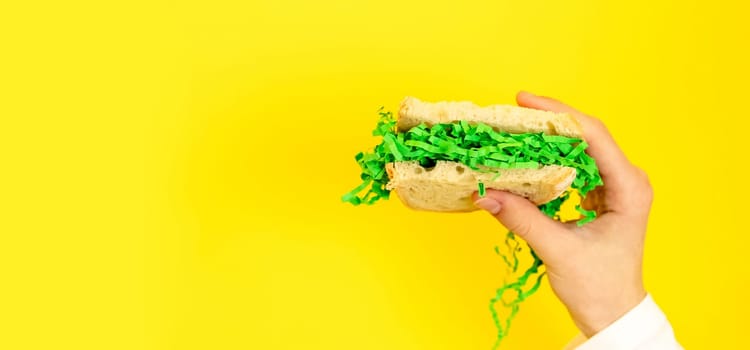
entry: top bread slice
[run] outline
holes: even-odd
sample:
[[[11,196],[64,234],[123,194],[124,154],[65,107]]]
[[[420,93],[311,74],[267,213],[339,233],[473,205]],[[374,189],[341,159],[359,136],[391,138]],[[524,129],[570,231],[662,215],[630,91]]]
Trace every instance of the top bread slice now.
[[[385,166],[390,179],[387,189],[394,190],[405,205],[414,209],[421,210],[447,212],[465,212],[477,210],[471,198],[471,194],[476,191],[478,182],[482,182],[486,188],[508,191],[523,196],[538,205],[551,201],[561,195],[571,184],[577,172],[574,168],[553,165],[543,166],[538,169],[497,169],[489,168],[477,171],[457,162],[438,161],[435,167],[427,169],[420,166],[417,161],[391,163]],[[559,135],[577,138],[582,138],[582,129],[579,122],[571,115],[507,105],[494,105],[481,107],[469,102],[425,102],[413,97],[407,97],[401,104],[397,126],[399,132],[404,132],[422,123],[430,126],[442,123],[451,123],[463,120],[472,123],[484,123],[499,131],[514,133],[541,132],[550,135]]]
[[[482,108],[471,102],[466,101],[454,102],[425,102],[413,97],[406,97],[401,104],[398,114],[399,118],[397,126],[399,131],[406,131],[424,122],[429,126],[442,123],[451,123],[463,120],[472,123],[484,123],[500,131],[511,133],[543,132],[549,135],[559,135],[577,138],[581,138],[583,133],[581,126],[577,119],[570,114],[553,112],[508,105],[490,105]]]

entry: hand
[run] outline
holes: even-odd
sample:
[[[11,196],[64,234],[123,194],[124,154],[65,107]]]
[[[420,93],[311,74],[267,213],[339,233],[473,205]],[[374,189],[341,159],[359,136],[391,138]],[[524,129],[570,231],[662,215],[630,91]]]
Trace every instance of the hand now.
[[[585,139],[589,145],[587,152],[598,164],[604,185],[589,193],[582,206],[587,209],[597,211],[598,217],[593,221],[579,228],[575,223],[560,223],[549,218],[540,212],[535,205],[526,199],[507,192],[488,190],[485,197],[479,198],[475,195],[475,205],[489,212],[507,228],[526,241],[545,263],[550,284],[554,292],[567,308],[574,322],[584,335],[590,337],[608,326],[640,303],[646,296],[642,276],[642,259],[647,222],[653,196],[652,188],[644,171],[630,163],[602,122],[556,100],[522,92],[517,95],[517,101],[520,106],[557,112],[566,112],[576,117],[582,125]]]

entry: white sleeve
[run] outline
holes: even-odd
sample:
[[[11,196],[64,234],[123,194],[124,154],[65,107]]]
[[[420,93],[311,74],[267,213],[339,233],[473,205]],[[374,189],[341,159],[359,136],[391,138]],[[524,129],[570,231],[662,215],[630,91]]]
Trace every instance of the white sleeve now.
[[[675,350],[683,349],[674,336],[673,330],[665,315],[648,294],[641,303],[603,330],[593,336],[575,349],[580,350]]]

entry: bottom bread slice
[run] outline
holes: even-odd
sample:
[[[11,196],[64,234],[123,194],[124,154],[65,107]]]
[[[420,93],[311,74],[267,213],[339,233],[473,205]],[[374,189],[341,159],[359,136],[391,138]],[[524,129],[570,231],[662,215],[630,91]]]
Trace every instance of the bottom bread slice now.
[[[490,168],[491,172],[482,172],[474,170],[461,163],[449,161],[438,161],[433,168],[424,168],[416,161],[386,163],[386,170],[390,179],[387,188],[395,191],[403,203],[409,207],[418,210],[449,212],[465,212],[477,210],[470,195],[477,190],[480,180],[489,189],[505,190],[525,197],[539,206],[556,198],[570,186],[576,175],[576,169],[569,167],[550,165],[535,169],[502,169]],[[496,176],[496,171],[501,173]]]

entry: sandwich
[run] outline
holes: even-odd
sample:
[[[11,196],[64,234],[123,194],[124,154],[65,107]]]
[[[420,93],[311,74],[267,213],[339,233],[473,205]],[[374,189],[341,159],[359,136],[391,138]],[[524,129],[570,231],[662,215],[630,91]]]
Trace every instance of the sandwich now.
[[[568,198],[569,189],[574,189],[582,196],[602,183],[595,161],[584,152],[588,145],[583,139],[581,125],[573,115],[506,105],[493,105],[481,107],[471,102],[425,102],[413,97],[406,97],[400,105],[397,119],[381,108],[379,121],[372,135],[382,137],[382,141],[370,152],[357,154],[355,158],[361,169],[362,184],[342,197],[343,201],[355,204],[372,204],[381,199],[388,199],[391,191],[395,191],[402,202],[411,209],[444,212],[467,212],[477,210],[473,203],[472,194],[477,191],[482,197],[487,189],[508,191],[527,198],[551,217],[557,215],[561,202]],[[579,224],[592,220],[595,214],[577,206],[583,217]]]
[[[582,197],[602,183],[595,161],[584,152],[588,146],[583,137],[582,127],[573,115],[506,105],[478,106],[470,102],[424,102],[409,96],[400,105],[397,119],[389,112],[379,111],[380,117],[373,135],[383,139],[371,152],[357,154],[355,158],[361,169],[361,184],[342,197],[343,201],[356,205],[373,203],[389,197],[393,190],[406,206],[418,210],[445,212],[467,212],[477,210],[473,203],[474,191],[481,197],[489,189],[508,191],[525,197],[537,205],[542,212],[553,219],[560,220],[560,208],[574,190]],[[497,254],[501,255],[506,265],[509,276],[490,301],[491,314],[498,332],[494,348],[507,336],[511,322],[518,310],[519,303],[539,289],[543,274],[540,269],[544,263],[529,246],[533,263],[520,275],[518,253],[522,250],[513,233],[509,231],[505,237],[505,249],[495,248]],[[579,226],[594,219],[596,214],[577,205],[576,209],[583,215],[577,222]],[[506,290],[514,290],[515,298],[509,301],[503,298]],[[508,310],[507,316],[501,317],[497,309],[499,305]],[[515,281],[509,278],[515,274]]]

